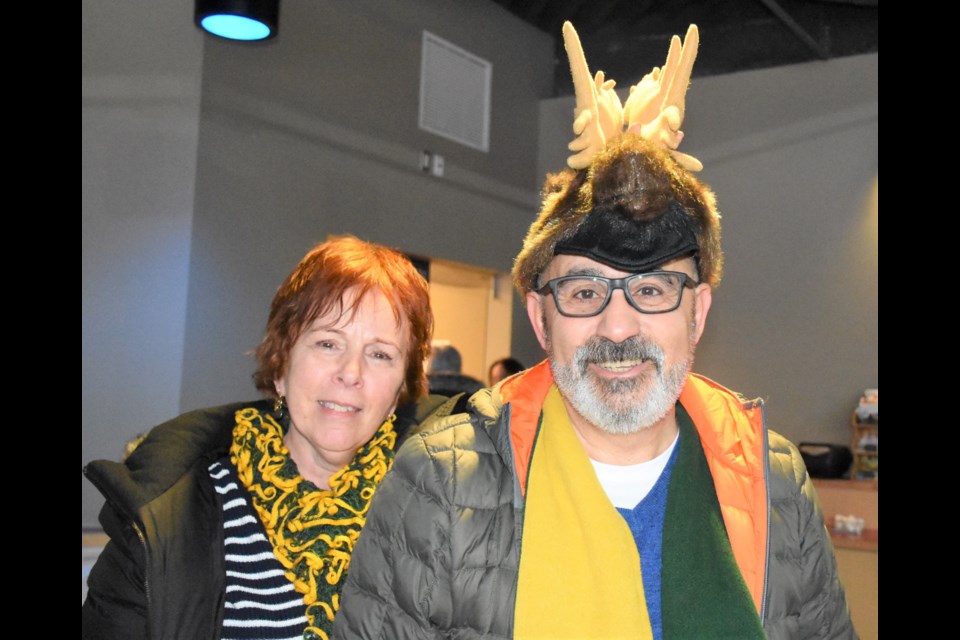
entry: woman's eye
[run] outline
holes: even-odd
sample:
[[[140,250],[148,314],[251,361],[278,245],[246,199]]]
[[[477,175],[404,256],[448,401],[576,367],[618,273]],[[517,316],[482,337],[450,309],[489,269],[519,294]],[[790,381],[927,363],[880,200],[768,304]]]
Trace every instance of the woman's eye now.
[[[328,340],[321,340],[317,342],[317,346],[323,349],[332,349],[336,346],[332,341]]]
[[[373,358],[380,360],[389,361],[393,360],[393,356],[387,352],[381,351],[377,351],[373,353]]]

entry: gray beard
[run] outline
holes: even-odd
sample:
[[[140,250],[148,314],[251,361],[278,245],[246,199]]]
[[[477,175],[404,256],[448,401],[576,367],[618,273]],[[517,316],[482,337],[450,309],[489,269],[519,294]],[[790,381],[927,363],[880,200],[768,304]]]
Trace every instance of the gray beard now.
[[[664,353],[657,344],[635,336],[617,344],[605,338],[595,337],[576,350],[572,363],[565,365],[559,363],[549,354],[551,367],[555,381],[561,393],[581,416],[600,429],[611,434],[631,434],[650,427],[659,422],[674,406],[681,393],[691,364],[692,355],[664,372]],[[652,361],[656,367],[655,375],[647,374],[626,379],[608,380],[588,374],[588,364],[635,360]]]

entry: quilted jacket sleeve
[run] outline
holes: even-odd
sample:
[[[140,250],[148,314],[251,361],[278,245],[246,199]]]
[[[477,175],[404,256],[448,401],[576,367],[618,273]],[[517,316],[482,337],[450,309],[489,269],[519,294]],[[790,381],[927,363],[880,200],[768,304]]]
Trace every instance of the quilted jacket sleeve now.
[[[783,437],[771,431],[771,539],[767,612],[764,625],[770,638],[811,639],[843,639],[856,638],[846,601],[844,590],[839,578],[834,551],[815,489],[797,448]]]
[[[339,639],[356,638],[393,640],[436,637],[438,602],[449,598],[450,589],[442,583],[449,577],[449,514],[441,483],[434,477],[437,471],[432,464],[424,440],[417,435],[407,440],[398,453],[393,467],[380,485],[372,502],[368,518],[351,559],[347,581],[341,596],[341,606],[336,618],[334,637]]]
[[[801,503],[803,510],[801,517],[804,544],[802,548],[803,585],[805,589],[801,617],[811,638],[828,638],[847,639],[856,637],[847,605],[844,590],[839,578],[833,546],[814,486],[798,450],[791,444],[791,458],[798,477],[802,478],[801,491]]]
[[[82,638],[105,640],[147,637],[146,607],[147,603],[144,575],[144,555],[143,546],[130,526],[121,526],[109,504],[101,515],[101,521],[111,538],[92,569],[88,579],[88,596],[82,606]]]

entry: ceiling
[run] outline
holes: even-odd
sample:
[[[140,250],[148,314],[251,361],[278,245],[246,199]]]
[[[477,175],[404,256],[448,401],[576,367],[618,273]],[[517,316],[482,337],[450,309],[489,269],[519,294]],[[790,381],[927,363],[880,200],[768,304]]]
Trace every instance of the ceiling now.
[[[693,77],[714,75],[878,52],[878,0],[493,0],[513,14],[554,37],[556,51],[554,96],[573,94],[561,33],[562,22],[569,19],[578,31],[591,72],[602,70],[621,87],[637,83],[653,66],[663,65],[671,35],[684,35],[688,24],[696,23],[700,31],[700,49],[693,73]]]

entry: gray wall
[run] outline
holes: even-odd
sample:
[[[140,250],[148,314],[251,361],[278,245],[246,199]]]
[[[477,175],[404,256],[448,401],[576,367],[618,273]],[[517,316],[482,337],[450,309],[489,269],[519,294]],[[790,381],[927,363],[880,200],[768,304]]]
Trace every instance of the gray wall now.
[[[259,342],[273,290],[308,248],[329,234],[351,233],[413,252],[508,271],[535,208],[538,103],[549,91],[552,74],[551,39],[491,3],[460,1],[365,2],[286,0],[281,9],[281,38],[266,44],[247,46],[203,38],[191,25],[192,3],[157,4],[90,0],[84,4],[82,460],[119,457],[128,438],[188,409],[257,396],[250,380],[254,360],[245,354]],[[493,63],[491,152],[481,153],[420,130],[417,125],[421,37],[425,29]],[[419,150],[427,149],[446,156],[446,174],[442,181],[419,173]],[[101,500],[84,479],[82,525],[94,526]]]
[[[310,246],[330,234],[350,233],[414,253],[508,271],[536,205],[537,118],[539,101],[549,93],[553,50],[548,37],[486,2],[407,2],[370,4],[346,2],[284,3],[281,38],[269,46],[253,48],[209,40],[205,55],[200,144],[182,387],[182,409],[198,407],[256,395],[250,381],[253,362],[244,352],[255,347],[261,337],[271,297],[277,285]],[[417,124],[422,30],[427,30],[493,63],[491,143],[489,153],[480,152],[420,130]],[[442,153],[446,159],[446,176],[439,180],[419,172],[420,149]]]
[[[155,2],[116,0],[83,0],[82,15],[82,465],[94,458],[119,458],[125,442],[139,432],[179,411],[186,309],[190,235],[196,170],[202,39],[189,25],[191,1]],[[100,497],[89,483],[82,479],[83,525],[94,524]]]
[[[878,386],[878,218],[869,205],[878,172],[878,54],[811,64],[695,79],[688,93],[683,149],[704,161],[703,180],[715,190],[722,215],[726,268],[724,280],[715,292],[706,332],[698,351],[696,370],[750,397],[766,399],[769,425],[794,441],[850,442],[849,416],[864,388]],[[541,112],[541,171],[555,170],[565,163],[573,102],[565,99],[544,101]]]

